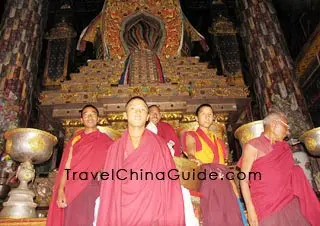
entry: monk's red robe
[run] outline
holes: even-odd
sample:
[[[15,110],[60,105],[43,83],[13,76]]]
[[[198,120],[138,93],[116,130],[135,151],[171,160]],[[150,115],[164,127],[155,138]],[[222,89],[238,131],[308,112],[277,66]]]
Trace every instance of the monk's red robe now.
[[[107,155],[104,171],[111,175],[113,170],[115,175],[118,172],[120,178],[116,177],[102,180],[100,196],[100,204],[97,222],[97,226],[149,226],[153,225],[162,226],[180,226],[185,225],[184,218],[184,207],[182,193],[179,180],[171,180],[167,177],[167,173],[171,170],[176,168],[167,145],[162,138],[145,129],[138,148],[134,149],[131,142],[127,130],[110,148]],[[154,175],[159,172],[165,172],[165,180],[159,180],[144,176],[137,178],[133,175],[130,179],[130,171],[137,172],[140,176],[140,172],[150,172]]]
[[[97,131],[87,134],[82,130],[73,137],[67,144],[63,153],[58,173],[54,187],[53,195],[52,195],[46,226],[60,226],[64,225],[64,215],[65,209],[59,208],[56,203],[59,184],[64,171],[66,162],[68,158],[71,146],[73,146],[72,159],[69,174],[65,186],[66,201],[68,206],[78,197],[80,193],[86,189],[91,183],[95,174],[103,169],[107,151],[109,147],[113,142],[111,138],[97,130]],[[89,177],[85,180],[81,180],[79,177],[80,172],[87,172]],[[77,172],[77,176],[73,178],[73,172]],[[94,195],[89,192],[89,195]],[[86,178],[82,177],[80,178],[84,179]],[[82,214],[88,214],[87,212]]]
[[[211,131],[210,131],[208,136],[202,129],[199,128],[195,131],[188,131],[183,136],[183,144],[186,149],[186,136],[189,135],[193,137],[195,141],[196,151],[195,157],[207,164],[203,164],[200,171],[207,172],[207,176],[210,172],[222,173],[224,176],[223,180],[219,179],[215,180],[210,180],[208,175],[207,180],[201,181],[200,191],[202,195],[200,202],[200,205],[202,217],[202,225],[205,226],[217,225],[232,226],[243,226],[241,215],[241,210],[238,204],[237,197],[233,190],[232,186],[229,180],[224,177],[230,170],[224,165],[224,160],[227,155],[227,150],[222,140],[215,137]],[[204,153],[201,156],[196,154],[200,152]],[[213,155],[211,158],[207,156],[212,153]]]
[[[180,141],[173,127],[169,124],[165,122],[160,122],[156,124],[158,132],[157,134],[165,140],[167,144],[171,139],[174,143],[175,143],[173,148],[174,148],[175,151],[174,156],[180,157],[181,153],[181,148]]]
[[[290,147],[285,141],[277,142],[271,146],[270,142],[266,142],[266,138],[262,135],[261,136],[250,141],[245,145],[251,145],[261,151],[271,148],[270,152],[254,161],[251,172],[261,172],[261,180],[257,179],[249,178],[250,191],[253,203],[255,207],[259,222],[264,220],[278,212],[295,198],[299,198],[300,207],[302,214],[305,216],[312,226],[319,226],[320,222],[319,218],[320,214],[320,204],[315,194],[307,180],[301,168],[295,164]],[[238,164],[241,168],[242,157]]]

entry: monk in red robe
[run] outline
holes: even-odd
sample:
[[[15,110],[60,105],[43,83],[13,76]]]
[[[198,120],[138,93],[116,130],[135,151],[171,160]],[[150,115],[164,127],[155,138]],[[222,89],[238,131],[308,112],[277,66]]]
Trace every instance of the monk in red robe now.
[[[145,129],[145,124],[148,119],[148,108],[145,100],[140,97],[133,97],[126,103],[126,114],[128,122],[128,130],[112,145],[108,151],[104,170],[101,176],[102,182],[100,197],[100,204],[97,221],[97,226],[180,226],[185,225],[184,218],[184,207],[182,193],[179,180],[172,180],[167,177],[170,170],[176,169],[172,157],[168,148],[163,139],[150,131]]]
[[[113,141],[106,134],[102,133],[97,129],[98,115],[98,109],[92,105],[85,105],[81,111],[81,120],[86,128],[75,134],[73,138],[69,141],[64,150],[57,177],[50,205],[46,226],[91,226],[94,220],[94,213],[95,199],[99,196],[100,188],[100,184],[98,180],[99,173],[103,168],[107,151]]]
[[[198,162],[201,166],[200,171],[206,172],[208,176],[212,172],[216,172],[220,176],[215,180],[211,180],[209,179],[201,181],[200,193],[202,194],[200,204],[203,226],[219,225],[230,226],[241,226],[246,225],[246,220],[244,216],[242,206],[239,199],[239,193],[234,182],[234,181],[226,179],[226,175],[231,171],[225,166],[225,160],[227,156],[227,150],[222,140],[216,137],[210,129],[213,122],[214,113],[210,104],[201,104],[196,111],[196,119],[199,125],[198,129],[195,131],[189,131],[183,134],[182,141],[185,153],[190,160]]]
[[[264,125],[264,131],[260,137],[253,139],[246,143],[242,156],[238,164],[246,175],[248,180],[241,180],[240,184],[248,212],[248,219],[251,226],[310,226],[320,226],[320,205],[316,196],[306,178],[301,168],[295,164],[290,147],[287,143],[283,140],[289,132],[289,128],[287,119],[282,113],[273,112],[268,114],[263,121]],[[250,171],[260,173],[261,178],[255,178],[249,174]]]
[[[156,126],[157,129],[156,134],[157,134],[164,139],[169,146],[172,145],[174,150],[174,156],[180,157],[181,153],[181,148],[179,139],[176,133],[174,128],[169,124],[161,121],[161,117],[160,108],[156,105],[153,105],[149,106],[150,123],[151,123]]]

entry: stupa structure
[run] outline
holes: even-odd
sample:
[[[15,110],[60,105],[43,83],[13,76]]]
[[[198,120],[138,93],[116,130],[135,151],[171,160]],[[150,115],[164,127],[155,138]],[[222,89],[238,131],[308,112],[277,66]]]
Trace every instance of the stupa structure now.
[[[183,14],[178,0],[134,0],[128,1],[110,0],[105,2],[104,6],[101,12],[83,31],[78,42],[78,49],[84,50],[88,42],[93,43],[96,48],[97,59],[88,61],[88,65],[80,67],[80,73],[70,74],[71,80],[62,80],[54,87],[47,86],[46,90],[42,92],[40,99],[42,110],[55,119],[61,121],[67,132],[66,141],[81,124],[79,118],[79,108],[88,103],[93,104],[99,108],[101,118],[100,125],[106,127],[121,131],[127,126],[123,115],[125,103],[130,97],[138,95],[144,97],[149,104],[158,104],[163,112],[163,118],[177,128],[191,128],[194,124],[194,110],[202,103],[208,103],[212,105],[216,114],[216,121],[223,123],[216,127],[217,133],[223,137],[225,132],[225,124],[231,117],[238,117],[248,100],[248,90],[243,81],[241,72],[232,75],[218,76],[215,69],[209,69],[207,63],[199,61],[199,57],[190,57],[190,51],[193,42],[201,42],[202,46],[206,48],[205,39],[191,24]]]

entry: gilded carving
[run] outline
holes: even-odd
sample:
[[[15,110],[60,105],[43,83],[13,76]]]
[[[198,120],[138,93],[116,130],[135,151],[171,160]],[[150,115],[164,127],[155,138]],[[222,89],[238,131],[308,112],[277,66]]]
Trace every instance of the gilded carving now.
[[[100,126],[104,125],[108,125],[109,123],[107,118],[99,118],[98,125],[102,125]]]
[[[318,33],[315,37],[311,42],[309,46],[302,57],[297,61],[296,65],[296,73],[299,77],[303,76],[304,72],[310,64],[315,57],[319,54],[320,50],[320,31],[318,27]]]
[[[183,118],[183,113],[181,112],[164,112],[160,113],[162,114],[162,119],[165,120],[179,120]]]
[[[215,113],[214,116],[214,120],[218,122],[226,123],[229,118],[229,113]]]
[[[41,103],[47,105],[51,104],[74,103],[83,103],[84,101],[93,103],[97,102],[98,92],[86,92],[68,93],[64,93],[53,91],[49,91],[45,94],[40,96],[40,99],[39,99]]]
[[[61,120],[62,122],[63,127],[79,127],[83,126],[83,124],[79,118],[75,119],[63,119]],[[109,123],[107,118],[100,117],[98,121],[98,125],[105,126],[103,125],[108,125]]]
[[[125,98],[129,96],[141,95],[144,96],[178,96],[194,96],[198,97],[207,96],[232,97],[246,97],[250,94],[248,88],[244,87],[237,87],[215,88],[204,87],[204,88],[195,89],[192,84],[188,85],[179,85],[178,87],[174,85],[170,85],[159,87],[138,86],[128,87],[113,87],[105,90],[105,92],[95,92],[67,93],[47,92],[46,94],[42,95],[40,99],[41,103],[46,105],[51,104],[74,103],[83,103],[84,101],[93,103],[104,97],[116,96]]]
[[[214,121],[217,122],[226,123],[228,119],[229,113],[214,113]],[[183,118],[181,120],[182,124],[183,123],[193,122],[196,121],[195,115],[193,113],[191,114],[183,114]]]
[[[92,41],[96,39],[92,37],[97,36],[97,30],[98,24],[102,37],[102,43],[109,43],[105,50],[105,54],[117,59],[121,59],[125,58],[126,54],[122,44],[122,41],[119,35],[123,26],[123,24],[138,13],[143,13],[157,16],[158,18],[164,22],[165,26],[166,38],[163,44],[163,47],[161,51],[161,55],[178,55],[182,32],[183,24],[179,2],[176,0],[171,3],[170,1],[160,1],[155,4],[148,1],[143,1],[143,3],[134,1],[107,1],[105,6],[98,17],[91,23],[84,35],[83,41]]]
[[[182,119],[181,122],[185,123],[189,122],[193,122],[196,121],[195,115],[193,114],[184,114]]]
[[[244,87],[230,87],[226,88],[207,88],[197,89],[195,92],[194,96],[210,96],[227,97],[225,96],[234,97],[246,97],[249,95],[249,91],[248,88]]]
[[[110,122],[125,121],[126,121],[126,118],[123,112],[121,113],[109,113],[107,116],[107,120]]]
[[[53,187],[54,183],[48,178],[43,178],[37,177],[32,185],[33,190],[35,193],[35,202],[40,206],[46,207],[49,206],[51,198],[53,191]]]

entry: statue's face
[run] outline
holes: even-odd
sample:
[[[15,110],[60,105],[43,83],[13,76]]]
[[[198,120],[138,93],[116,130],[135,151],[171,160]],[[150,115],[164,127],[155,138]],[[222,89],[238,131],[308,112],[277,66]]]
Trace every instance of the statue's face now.
[[[87,107],[82,111],[82,115],[81,120],[85,127],[88,128],[96,128],[98,121],[98,115],[97,111],[93,108],[91,107]]]
[[[149,108],[149,112],[150,120],[152,123],[156,125],[160,120],[161,118],[161,116],[159,108],[155,106],[152,106],[154,107]]]
[[[198,122],[200,127],[209,128],[211,125],[213,121],[213,112],[211,108],[207,106],[203,106],[199,111],[198,116],[197,115],[196,119]]]
[[[127,105],[126,112],[128,123],[129,126],[138,127],[145,127],[145,123],[146,123],[149,117],[147,105],[142,100],[138,99],[134,99]]]

